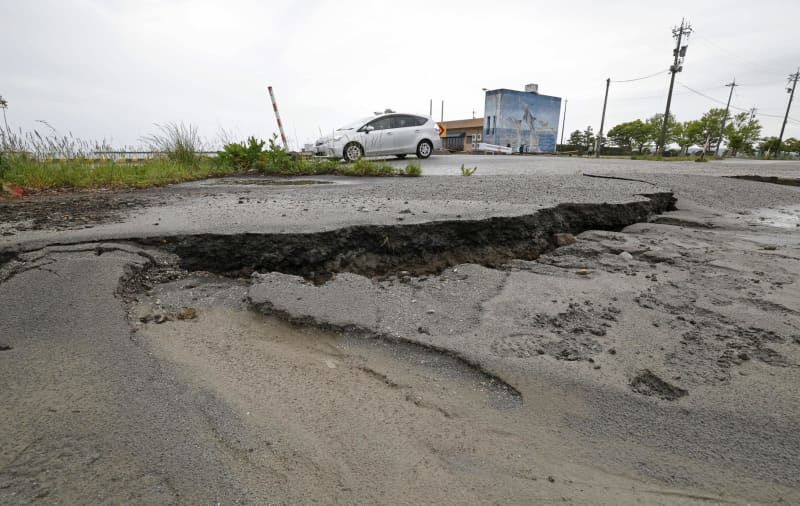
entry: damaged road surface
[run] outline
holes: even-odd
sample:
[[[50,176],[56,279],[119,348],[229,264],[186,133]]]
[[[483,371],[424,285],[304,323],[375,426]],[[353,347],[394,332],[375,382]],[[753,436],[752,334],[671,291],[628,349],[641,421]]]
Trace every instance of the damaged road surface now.
[[[800,188],[723,177],[630,173],[610,177],[550,176],[429,177],[293,186],[195,183],[136,197],[144,206],[79,227],[48,229],[46,221],[4,219],[0,251],[0,403],[0,500],[3,504],[60,503],[143,504],[387,503],[618,504],[797,503],[800,499],[800,284],[800,230],[785,226],[799,214]]]

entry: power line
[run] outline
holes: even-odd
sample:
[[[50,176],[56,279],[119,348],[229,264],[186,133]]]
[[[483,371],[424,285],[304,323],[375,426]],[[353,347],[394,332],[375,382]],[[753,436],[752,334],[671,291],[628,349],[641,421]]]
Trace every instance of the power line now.
[[[637,78],[622,80],[612,80],[611,83],[624,83],[638,81],[648,79],[660,75],[668,73],[671,69],[664,69],[664,70],[645,76]]]
[[[716,43],[702,34],[696,34],[697,39],[700,43],[705,45],[732,59],[737,60],[741,63],[746,64],[748,67],[758,69],[765,69],[769,67],[763,62],[761,62],[743,57],[739,54],[735,53]],[[772,71],[774,75],[778,75],[773,69]]]
[[[679,85],[685,88],[691,92],[710,100],[721,105],[725,105],[725,102],[717,99],[699,91],[692,88],[684,84],[679,81],[676,81]]]
[[[679,81],[676,81],[679,85],[685,88],[691,92],[703,97],[711,101],[721,105],[727,104],[724,102],[692,88],[684,84]],[[779,115],[763,113],[760,112],[755,114],[755,116],[773,118],[781,119],[785,116]],[[742,112],[750,112],[750,109],[746,109],[732,105],[731,104],[730,108]],[[800,123],[800,120],[792,117],[788,117],[789,122],[795,122]],[[737,82],[736,87],[740,86]]]

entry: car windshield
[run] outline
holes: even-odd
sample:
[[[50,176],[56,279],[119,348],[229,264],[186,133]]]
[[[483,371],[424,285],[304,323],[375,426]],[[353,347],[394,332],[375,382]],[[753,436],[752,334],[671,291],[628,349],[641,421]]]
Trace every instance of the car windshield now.
[[[376,116],[367,117],[343,126],[337,129],[337,131],[352,130],[360,127],[375,117]]]

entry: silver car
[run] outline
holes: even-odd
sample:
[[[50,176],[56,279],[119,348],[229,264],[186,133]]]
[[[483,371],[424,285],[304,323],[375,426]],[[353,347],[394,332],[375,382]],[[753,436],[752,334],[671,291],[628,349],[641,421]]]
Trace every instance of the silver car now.
[[[322,137],[315,142],[314,151],[316,155],[334,158],[343,158],[347,161],[353,161],[365,156],[384,156],[393,155],[401,158],[414,153],[419,158],[428,158],[435,149],[441,149],[442,143],[439,134],[439,127],[430,117],[408,114],[390,113],[377,115],[362,119],[337,129],[332,135]]]

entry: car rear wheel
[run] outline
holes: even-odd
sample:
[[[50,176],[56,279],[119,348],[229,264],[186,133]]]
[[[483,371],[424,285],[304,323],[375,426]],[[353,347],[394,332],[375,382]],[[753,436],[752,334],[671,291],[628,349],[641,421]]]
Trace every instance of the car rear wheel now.
[[[364,155],[363,148],[357,143],[353,142],[346,145],[343,152],[343,157],[347,162],[351,162],[355,161],[359,159]]]
[[[433,146],[431,142],[427,140],[423,140],[418,144],[416,152],[417,157],[422,159],[426,159],[431,155],[433,150]]]

